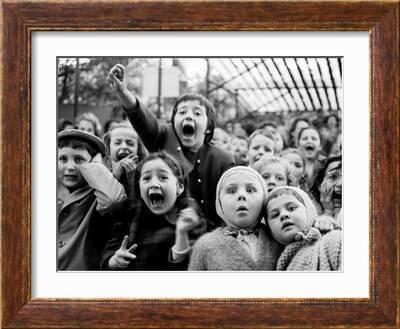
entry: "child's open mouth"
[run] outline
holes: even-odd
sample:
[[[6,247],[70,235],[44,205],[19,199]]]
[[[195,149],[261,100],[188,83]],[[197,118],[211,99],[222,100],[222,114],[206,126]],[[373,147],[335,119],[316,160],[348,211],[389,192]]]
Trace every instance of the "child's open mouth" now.
[[[125,158],[131,154],[132,153],[127,150],[122,150],[117,153],[117,157],[118,161],[119,161]]]
[[[306,151],[311,151],[309,152],[314,151],[315,147],[311,145],[307,145],[305,148]]]
[[[342,195],[341,191],[333,191],[332,196],[333,204],[335,208],[338,208],[342,206]]]
[[[154,208],[158,208],[162,207],[164,201],[164,197],[162,193],[160,192],[150,192],[149,195],[150,203]]]
[[[248,208],[244,206],[239,206],[241,207],[238,207],[236,211],[238,212],[236,213],[246,213],[248,212]]]
[[[195,128],[194,123],[184,123],[182,127],[182,132],[185,138],[186,137],[192,137],[195,133]]]

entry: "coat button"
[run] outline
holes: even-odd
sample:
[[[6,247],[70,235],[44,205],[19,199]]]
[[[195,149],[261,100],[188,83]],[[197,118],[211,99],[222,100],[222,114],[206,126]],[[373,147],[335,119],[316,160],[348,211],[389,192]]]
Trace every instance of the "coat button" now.
[[[201,204],[204,204],[204,200],[200,200]]]
[[[178,153],[179,152],[181,151],[181,147],[179,145],[177,148]]]
[[[59,241],[58,244],[59,249],[60,248],[64,247],[66,243],[63,241]]]
[[[199,158],[197,161],[197,162],[199,165],[201,161],[200,160]]]
[[[201,183],[202,181],[199,177],[198,179],[198,183]]]

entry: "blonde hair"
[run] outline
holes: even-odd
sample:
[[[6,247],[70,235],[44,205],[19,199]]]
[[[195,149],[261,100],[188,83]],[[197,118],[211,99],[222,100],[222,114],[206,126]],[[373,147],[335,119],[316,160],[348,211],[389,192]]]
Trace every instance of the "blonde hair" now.
[[[283,158],[276,156],[266,154],[268,155],[264,155],[252,165],[253,169],[254,169],[259,173],[261,174],[262,168],[267,165],[277,163],[282,165],[285,171],[288,186],[295,186],[297,181],[294,175],[293,174],[292,168],[287,160]]]
[[[84,120],[89,122],[93,124],[94,130],[95,135],[98,137],[100,136],[100,132],[102,128],[99,120],[96,115],[91,112],[85,112],[78,116],[76,120],[76,126],[78,126],[80,121]]]

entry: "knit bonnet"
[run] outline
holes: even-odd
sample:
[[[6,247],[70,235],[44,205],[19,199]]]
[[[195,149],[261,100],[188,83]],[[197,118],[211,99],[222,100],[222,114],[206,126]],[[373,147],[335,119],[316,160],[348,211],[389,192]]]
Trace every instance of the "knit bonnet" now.
[[[217,185],[216,192],[216,199],[215,203],[216,209],[217,214],[226,222],[227,220],[222,208],[220,197],[221,190],[222,190],[227,179],[234,174],[243,173],[249,173],[255,177],[259,181],[262,188],[263,200],[265,200],[267,196],[267,188],[264,180],[260,174],[255,170],[250,167],[244,166],[236,166],[229,169],[221,176]]]
[[[305,206],[306,214],[307,218],[306,219],[307,228],[311,227],[315,218],[318,216],[317,211],[312,201],[306,192],[299,188],[291,186],[283,186],[275,188],[273,191],[271,191],[266,200],[265,207],[267,213],[267,206],[270,201],[275,198],[282,195],[288,194],[290,195],[290,193],[285,193],[285,191],[291,191],[292,193],[291,194],[295,194],[301,203]],[[265,217],[268,218],[268,216]]]

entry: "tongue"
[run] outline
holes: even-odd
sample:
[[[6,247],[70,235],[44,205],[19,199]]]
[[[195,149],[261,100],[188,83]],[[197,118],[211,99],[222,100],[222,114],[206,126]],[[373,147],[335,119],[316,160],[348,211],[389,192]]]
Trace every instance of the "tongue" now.
[[[194,128],[192,126],[186,125],[183,128],[183,132],[184,136],[190,137],[191,136],[194,134]]]
[[[161,199],[156,199],[152,201],[153,206],[156,207],[161,207],[163,202],[163,200]]]

